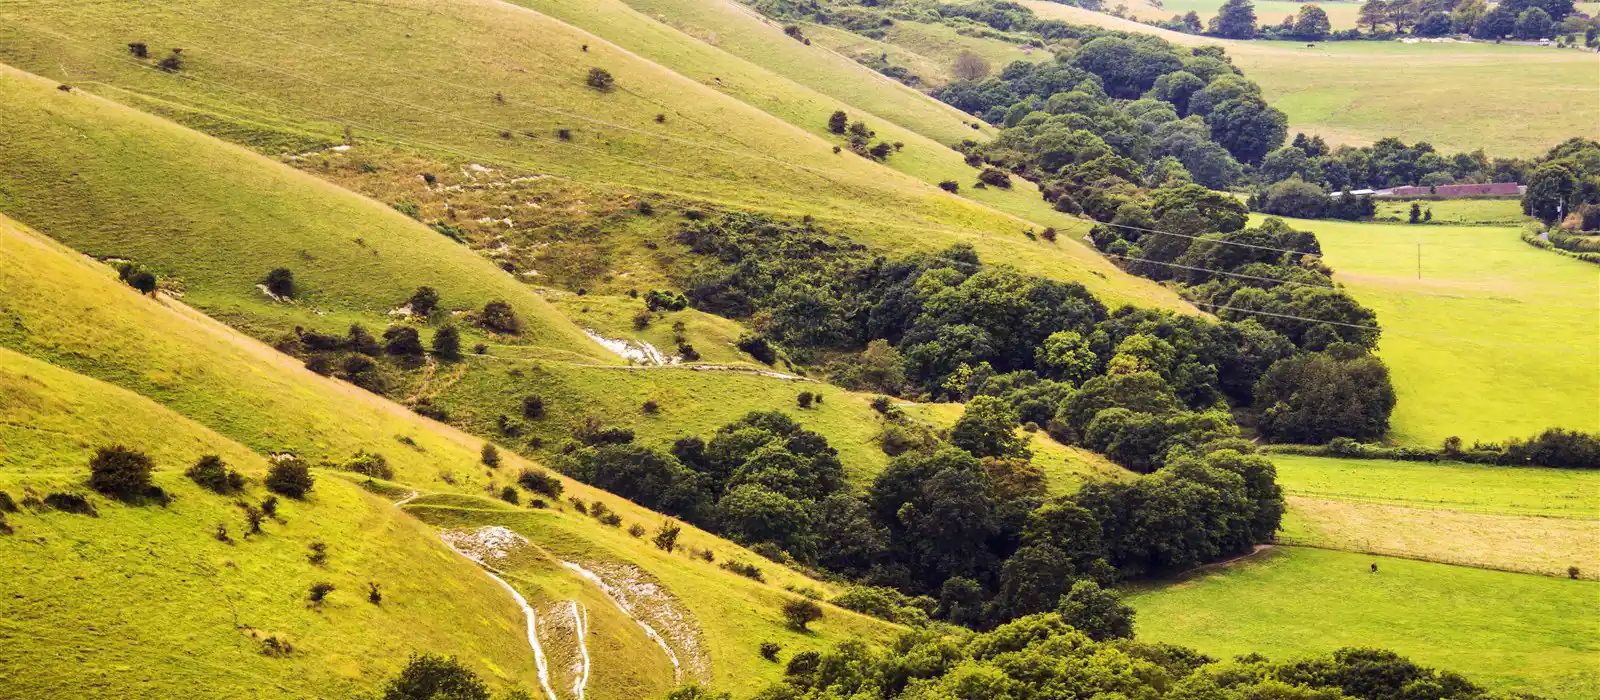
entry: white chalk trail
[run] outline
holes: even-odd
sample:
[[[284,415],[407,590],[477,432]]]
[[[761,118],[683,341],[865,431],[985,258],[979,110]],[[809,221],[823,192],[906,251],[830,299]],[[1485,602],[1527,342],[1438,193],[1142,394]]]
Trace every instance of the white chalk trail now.
[[[674,667],[675,682],[682,681],[682,668],[678,657],[664,637],[657,632],[653,627],[633,614],[632,610],[615,589],[594,573],[576,563],[563,561],[563,565],[598,586],[626,616],[633,620],[643,629],[647,636],[656,642],[664,651]]]
[[[558,700],[549,680],[549,671],[543,648],[537,636],[537,627],[536,614],[526,600],[517,590],[495,573],[492,568],[457,547],[448,538],[444,538],[445,543],[454,551],[464,557],[479,564],[488,575],[508,591],[521,609],[526,619],[526,628],[527,638],[534,655],[541,686],[549,700]]]
[[[581,667],[573,686],[573,691],[578,700],[584,700],[584,694],[590,676],[591,662],[586,640],[589,627],[589,621],[586,607],[581,606],[576,600],[569,601],[574,622],[581,663]]]

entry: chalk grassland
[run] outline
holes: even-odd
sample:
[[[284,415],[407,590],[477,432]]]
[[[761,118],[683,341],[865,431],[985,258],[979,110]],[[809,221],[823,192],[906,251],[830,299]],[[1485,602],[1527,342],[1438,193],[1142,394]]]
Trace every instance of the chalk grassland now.
[[[191,5],[34,4],[7,10],[0,60],[151,110],[160,110],[276,154],[291,137],[323,143],[342,141],[346,125],[365,138],[491,164],[571,178],[595,187],[627,187],[796,217],[808,214],[873,246],[894,251],[929,250],[969,241],[983,254],[1052,277],[1078,280],[1113,300],[1184,307],[1173,293],[1120,272],[1075,239],[1057,244],[1024,238],[1023,230],[1044,226],[947,193],[928,182],[850,153],[833,153],[833,143],[807,130],[821,128],[836,104],[817,105],[804,130],[701,82],[711,76],[684,77],[634,52],[529,9],[482,0],[452,4],[448,10],[414,0],[328,7],[291,0],[262,3]],[[183,46],[184,69],[171,75],[130,57],[124,45],[133,39],[148,42],[160,56],[170,46]],[[590,68],[604,68],[616,81],[609,91],[586,86]],[[908,162],[933,155],[934,148],[906,138]],[[1019,194],[1015,200],[1036,210],[1043,205]],[[451,45],[452,51],[421,50]]]
[[[883,28],[885,35],[882,40],[871,39],[855,33],[823,25],[807,24],[801,25],[807,37],[847,56],[869,60],[886,56],[890,65],[904,67],[920,79],[916,87],[925,91],[940,87],[956,79],[952,69],[957,57],[968,51],[984,59],[995,74],[1014,61],[1052,61],[1053,55],[1042,49],[1031,49],[999,39],[965,35],[950,26],[898,20],[893,25]]]
[[[1139,638],[1186,645],[1221,658],[1255,651],[1279,659],[1351,646],[1388,648],[1424,664],[1454,669],[1491,688],[1575,700],[1600,694],[1600,641],[1593,632],[1600,623],[1600,583],[1535,576],[1300,547],[1280,547],[1260,557],[1213,570],[1178,583],[1155,586],[1135,592],[1130,600],[1138,611],[1136,630]],[[1377,574],[1368,573],[1372,561],[1380,566]]]
[[[252,477],[264,472],[261,452],[293,451],[314,463],[366,450],[384,453],[400,481],[427,491],[496,493],[531,463],[508,453],[497,471],[478,463],[481,442],[352,387],[313,375],[297,363],[169,299],[141,298],[102,268],[8,221],[0,221],[0,315],[10,319],[0,337],[4,352],[5,437],[21,445],[14,463],[9,449],[0,476],[19,499],[24,491],[82,490],[88,453],[104,438],[149,448],[161,461],[158,482],[179,496],[171,508],[130,509],[101,502],[102,519],[31,512],[8,518],[20,532],[0,543],[29,575],[6,581],[62,580],[63,599],[7,596],[6,620],[27,620],[27,644],[54,644],[52,653],[7,654],[7,658],[58,658],[63,645],[122,659],[115,674],[94,676],[113,694],[167,698],[174,690],[121,668],[152,658],[152,649],[215,647],[229,650],[217,663],[225,667],[235,655],[249,657],[246,670],[261,656],[249,629],[186,626],[194,616],[209,620],[271,600],[298,615],[313,574],[302,566],[309,542],[319,538],[333,547],[327,578],[339,588],[329,613],[359,614],[360,624],[340,634],[373,637],[368,648],[311,633],[313,623],[268,612],[240,622],[265,633],[283,632],[313,660],[354,688],[372,689],[414,649],[468,655],[490,678],[531,679],[519,612],[501,590],[437,545],[411,521],[324,471],[309,506],[287,503],[283,529],[269,524],[267,541],[271,556],[257,562],[233,553],[213,537],[217,523],[242,523],[240,511],[225,499],[204,495],[176,473],[204,452],[222,453]],[[424,582],[467,611],[420,607],[390,627],[374,627],[364,598],[365,579]],[[649,544],[563,509],[569,537],[611,541],[607,554],[622,557],[652,550]],[[81,640],[106,611],[136,609],[135,600],[172,599],[173,613],[117,620],[128,634]],[[654,529],[664,518],[587,486],[563,479],[566,495],[604,503],[625,520]],[[753,561],[754,554],[688,526],[679,543]],[[806,638],[821,647],[875,624],[829,608],[844,627]],[[717,678],[751,678],[745,656],[730,654],[710,659]],[[769,563],[763,565],[770,585],[833,589]],[[423,584],[401,583],[384,589],[398,610],[411,610],[409,599]],[[702,562],[703,591],[736,576]],[[231,671],[192,666],[171,678],[195,682],[194,672],[227,676]],[[471,626],[471,643],[450,641],[457,616]],[[706,605],[696,590],[674,591],[686,606]],[[105,604],[105,590],[127,591],[126,607]],[[757,617],[747,635],[782,635]],[[42,429],[84,436],[73,441],[38,435]],[[254,673],[238,675],[240,688],[264,681]],[[224,587],[198,586],[221,573]],[[149,646],[122,645],[124,639],[151,639]],[[387,545],[378,534],[411,539]],[[42,679],[62,678],[41,665]],[[38,544],[30,533],[53,532]],[[715,641],[732,649],[743,642]]]
[[[1387,553],[1438,561],[1563,577],[1575,566],[1583,578],[1600,578],[1600,479],[1586,470],[1340,459],[1273,455],[1289,506],[1282,533],[1284,541],[1351,551]]]
[[[1376,312],[1384,332],[1378,351],[1390,368],[1398,399],[1389,438],[1400,443],[1434,446],[1451,434],[1470,442],[1527,437],[1549,427],[1600,431],[1600,268],[1576,260],[1548,254],[1521,242],[1518,229],[1486,226],[1431,226],[1292,220],[1289,225],[1316,232],[1335,279]],[[1417,268],[1420,243],[1421,280]]]
[[[1600,106],[1600,92],[1594,91],[1594,78],[1600,69],[1600,55],[1575,50],[1473,43],[1321,42],[1309,47],[1303,42],[1228,41],[1171,32],[1103,14],[1041,0],[1023,1],[1042,17],[1157,35],[1181,45],[1221,45],[1250,79],[1260,84],[1268,101],[1288,114],[1291,132],[1318,134],[1335,144],[1363,145],[1391,135],[1409,143],[1425,141],[1444,152],[1483,150],[1492,156],[1532,157],[1571,137],[1600,137],[1600,122],[1593,118]]]

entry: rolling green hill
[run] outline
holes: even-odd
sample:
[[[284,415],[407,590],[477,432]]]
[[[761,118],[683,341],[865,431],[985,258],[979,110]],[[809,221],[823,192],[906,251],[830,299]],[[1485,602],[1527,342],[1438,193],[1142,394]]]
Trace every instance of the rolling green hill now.
[[[1079,280],[1112,300],[1183,307],[1172,293],[1125,275],[1079,243],[1031,241],[1021,233],[1038,225],[946,193],[930,183],[846,152],[834,154],[831,142],[752,106],[622,47],[532,10],[486,1],[461,2],[445,12],[415,0],[392,0],[313,12],[296,0],[196,8],[171,4],[128,6],[89,4],[33,7],[24,15],[9,15],[0,59],[276,153],[285,151],[284,141],[335,143],[349,125],[356,137],[571,179],[593,187],[625,187],[793,216],[811,215],[873,246],[900,251],[972,242],[982,254],[1052,277]],[[183,48],[184,69],[170,74],[131,57],[123,45],[136,40]],[[605,70],[615,83],[604,91],[585,85],[590,68]],[[414,51],[415,47],[443,45],[452,51]],[[834,105],[810,118],[820,126]]]

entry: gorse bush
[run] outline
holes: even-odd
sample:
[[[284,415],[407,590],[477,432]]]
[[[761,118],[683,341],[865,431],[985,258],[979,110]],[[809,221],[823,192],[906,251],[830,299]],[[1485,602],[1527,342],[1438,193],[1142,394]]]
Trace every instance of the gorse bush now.
[[[215,455],[205,455],[186,471],[185,475],[199,485],[216,493],[226,495],[237,493],[244,488],[244,477],[236,471],[228,468],[221,458]]]

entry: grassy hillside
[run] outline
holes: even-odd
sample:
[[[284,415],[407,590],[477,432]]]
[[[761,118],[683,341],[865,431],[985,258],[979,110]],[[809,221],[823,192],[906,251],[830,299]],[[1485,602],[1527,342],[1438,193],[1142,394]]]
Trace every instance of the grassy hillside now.
[[[852,58],[869,61],[887,56],[889,65],[904,67],[920,79],[916,87],[922,90],[937,88],[954,80],[953,67],[957,56],[969,51],[985,59],[995,73],[1013,61],[1044,61],[1053,58],[1047,50],[1031,49],[996,39],[963,35],[950,26],[917,22],[899,21],[884,29],[885,35],[882,40],[871,39],[848,31],[823,25],[804,24],[804,34],[813,41]]]
[[[1174,584],[1140,591],[1129,600],[1139,612],[1135,630],[1141,639],[1189,645],[1217,657],[1258,651],[1276,659],[1348,646],[1387,647],[1420,663],[1454,669],[1492,688],[1528,692],[1551,698],[1588,698],[1600,691],[1600,646],[1594,635],[1600,583],[1549,578],[1291,546]],[[1369,573],[1370,562],[1379,564],[1378,574]]]
[[[90,95],[57,91],[52,83],[0,65],[0,99],[12,106],[0,131],[0,153],[11,166],[0,173],[0,211],[91,256],[134,260],[173,280],[188,303],[218,318],[286,330],[298,324],[340,332],[353,321],[380,327],[419,285],[438,289],[444,309],[475,309],[492,299],[509,300],[525,324],[524,341],[599,362],[610,357],[542,299],[488,261],[400,213],[239,148]],[[282,266],[295,273],[296,303],[276,302],[256,287],[269,271]]]
[[[1033,452],[1032,463],[1044,473],[1047,489],[1052,496],[1073,493],[1085,482],[1100,480],[1127,480],[1137,477],[1134,473],[1099,454],[1078,447],[1064,445],[1051,438],[1042,431],[1028,433],[1028,448]],[[955,403],[901,404],[900,409],[913,418],[941,430],[948,430],[963,413],[964,405]]]
[[[1585,579],[1600,576],[1600,553],[1593,544],[1600,539],[1600,480],[1592,471],[1338,459],[1275,455],[1280,481],[1288,497],[1289,508],[1282,535],[1287,541],[1351,551],[1385,553],[1560,577],[1568,576],[1568,567],[1576,566]]]
[[[1147,0],[1136,0],[1127,4],[1127,16],[1144,20],[1165,20],[1194,10],[1201,18],[1203,23],[1214,17],[1222,4],[1221,0],[1168,0],[1152,3]],[[1336,1],[1315,3],[1326,12],[1333,29],[1356,28],[1361,3],[1352,1],[1334,0]],[[1259,24],[1278,24],[1284,17],[1297,15],[1302,3],[1285,0],[1260,0],[1253,3]]]
[[[1597,104],[1591,78],[1600,66],[1600,58],[1591,53],[1535,47],[1471,43],[1419,43],[1353,41],[1320,43],[1218,40],[1162,30],[1104,14],[1041,0],[1023,1],[1042,17],[1157,35],[1180,45],[1220,44],[1249,78],[1258,83],[1269,101],[1288,115],[1291,130],[1320,135],[1333,144],[1362,145],[1390,135],[1409,143],[1423,140],[1444,152],[1483,150],[1491,155],[1524,157],[1539,154],[1572,136],[1600,137],[1600,124],[1591,117]]]
[[[83,697],[167,698],[206,688],[207,694],[232,697],[348,696],[374,687],[398,669],[410,651],[454,654],[496,682],[536,683],[531,654],[521,634],[520,611],[498,587],[440,544],[430,530],[348,481],[323,474],[307,502],[280,501],[280,521],[267,521],[264,534],[251,537],[235,498],[259,502],[267,493],[257,484],[236,498],[217,496],[180,475],[203,454],[216,454],[252,478],[265,474],[265,461],[247,448],[138,395],[5,350],[0,350],[0,489],[25,504],[22,512],[5,516],[15,533],[0,537],[0,601],[0,672],[7,696],[43,698]],[[167,507],[131,507],[91,495],[99,517],[66,514],[25,502],[52,492],[86,493],[87,463],[95,448],[118,442],[143,450],[157,462],[156,482],[176,499]],[[288,641],[295,650],[285,658],[263,655],[261,641],[269,635]],[[322,580],[337,587],[320,608],[307,604],[308,586]],[[330,546],[325,566],[308,563],[309,544],[320,541]],[[377,582],[384,596],[380,606],[366,601],[367,582]],[[218,523],[229,528],[232,544],[215,539]]]
[[[1529,436],[1549,426],[1600,431],[1600,308],[1593,303],[1600,270],[1581,261],[1550,255],[1521,242],[1515,228],[1480,226],[1429,226],[1292,220],[1290,225],[1315,232],[1338,282],[1345,284],[1358,300],[1374,309],[1385,332],[1378,350],[1389,366],[1399,400],[1392,417],[1391,439],[1410,444],[1437,445],[1445,436],[1458,435],[1469,443]],[[1421,280],[1417,269],[1420,243]]]
[[[1181,306],[1174,295],[1126,276],[1076,242],[1053,245],[1021,236],[1033,224],[942,192],[935,186],[864,158],[831,152],[834,144],[614,44],[534,11],[488,0],[457,3],[447,13],[419,0],[392,0],[311,10],[299,0],[197,8],[171,3],[139,6],[86,4],[30,8],[26,14],[6,14],[4,61],[168,114],[276,153],[288,133],[337,143],[349,125],[357,140],[374,139],[487,163],[574,179],[593,186],[624,186],[794,216],[809,215],[847,230],[865,243],[888,249],[931,248],[968,240],[986,254],[1054,277],[1078,279],[1114,300]],[[185,67],[174,75],[130,57],[123,45],[137,38],[158,47],[183,46]],[[606,70],[616,83],[604,91],[585,85],[590,68]],[[446,46],[452,51],[416,51],[416,47]]]
[[[152,447],[154,454],[175,458],[161,466],[172,469],[193,462],[202,424],[246,445],[218,450],[239,457],[247,471],[260,474],[261,459],[242,453],[292,450],[309,460],[341,458],[363,448],[384,454],[402,482],[444,492],[498,491],[529,463],[509,454],[498,471],[477,464],[480,442],[352,387],[311,374],[293,361],[167,299],[144,298],[119,284],[107,270],[9,222],[0,219],[0,254],[8,263],[0,271],[0,314],[9,319],[0,345],[139,392],[196,422],[181,430],[147,428],[150,434],[170,436],[171,446]],[[194,498],[195,488],[169,472],[158,483],[178,493],[177,505],[164,511],[114,510],[126,543],[76,559],[121,579],[123,571],[102,563],[117,551],[169,538],[206,545],[215,523],[238,510],[221,499]],[[431,544],[431,535],[327,472],[312,504],[327,502],[348,521],[319,519],[291,504],[285,517],[302,539],[379,541],[356,532],[358,525],[384,532],[406,527]],[[8,409],[6,420],[89,436],[122,433],[114,417],[99,417],[78,421],[98,429],[64,423],[64,416],[88,407],[141,404],[133,415],[150,415],[149,403],[113,389],[115,401],[79,391],[71,400],[54,397],[52,387],[68,390],[89,381],[68,375],[13,381],[7,372],[7,397],[17,394],[12,384],[43,386],[17,402],[20,406],[64,407],[18,417]],[[425,573],[408,581],[461,581],[441,590],[441,595],[474,597],[505,612],[496,621],[514,641],[520,629],[516,609],[493,582],[476,575]],[[568,537],[615,541],[596,561],[621,566],[652,550],[650,545],[564,510]],[[89,446],[61,440],[60,456],[37,447],[20,452],[19,464],[34,465],[25,475],[43,490],[82,482],[82,474],[67,477],[36,467],[80,459]],[[391,631],[375,634],[390,662],[373,676],[357,675],[360,664],[338,655],[313,657],[369,686],[396,666],[405,654],[392,646],[409,635]],[[660,524],[660,516],[578,483],[564,480],[566,494],[589,502],[602,501],[629,523]],[[741,578],[709,565],[696,574],[711,583],[703,591],[672,591],[691,610]],[[360,592],[364,585],[354,572],[382,572],[382,565],[351,553],[348,568],[335,557],[340,576],[328,575],[342,591]],[[750,561],[756,557],[694,528],[686,528],[679,544]],[[279,600],[308,584],[298,578],[259,586],[248,577],[239,580],[239,595]],[[749,671],[746,655],[714,652],[707,663],[718,678],[733,678]],[[766,563],[768,586],[800,586],[827,592],[830,588]],[[488,672],[522,678],[528,667],[482,652]],[[305,556],[303,541],[274,553],[276,570],[295,572],[286,562]],[[848,629],[874,629],[885,635],[890,627],[830,609],[831,613],[854,621]],[[193,555],[175,545],[156,554],[155,562],[186,561]],[[706,633],[712,649],[740,649],[743,641],[723,639],[714,628]],[[777,626],[743,619],[747,634],[779,635]],[[300,635],[302,628],[271,617],[258,627]],[[53,629],[68,625],[63,616],[41,614],[38,624]],[[44,567],[43,577],[83,575],[54,565]],[[31,515],[14,519],[21,532],[38,526]],[[43,366],[7,353],[7,366]],[[417,565],[402,558],[392,571],[417,573]],[[70,586],[78,605],[96,598]],[[434,547],[441,566],[459,559]],[[778,589],[760,587],[759,600],[772,600]],[[148,585],[167,589],[174,585],[156,576]],[[147,513],[184,520],[139,520]],[[118,647],[117,654],[137,658],[143,653]],[[509,654],[528,653],[514,642]],[[169,633],[193,634],[180,625]],[[401,597],[413,589],[397,584]],[[359,597],[348,606],[363,609]],[[464,617],[481,621],[488,613]]]

